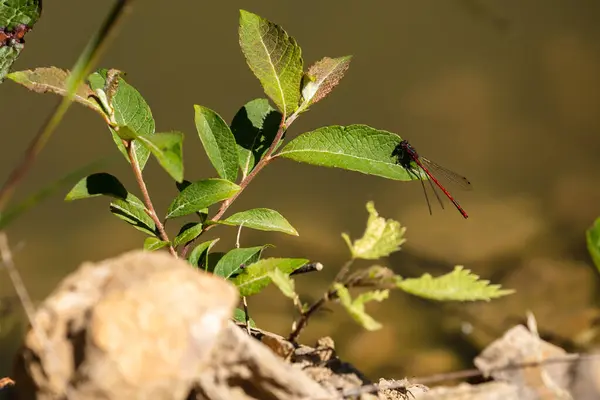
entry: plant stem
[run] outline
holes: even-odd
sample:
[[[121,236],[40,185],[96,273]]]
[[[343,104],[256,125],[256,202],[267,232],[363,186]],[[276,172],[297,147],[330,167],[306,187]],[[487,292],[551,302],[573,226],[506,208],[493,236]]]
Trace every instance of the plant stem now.
[[[210,219],[213,221],[217,221],[222,217],[229,207],[237,198],[254,178],[273,158],[273,154],[283,136],[288,128],[299,115],[296,112],[286,119],[283,115],[274,140],[262,159],[258,162],[251,172],[239,183],[240,190],[230,198],[224,201],[221,205],[215,216]],[[185,258],[189,250],[195,239],[185,244],[180,253],[181,258]],[[203,233],[210,229],[217,224],[205,226],[207,227],[203,229]]]
[[[161,240],[169,242],[169,252],[176,258],[178,257],[176,252],[168,237],[163,224],[158,217],[155,210],[143,177],[142,172],[135,154],[132,141],[124,141],[124,144],[127,150],[128,157],[130,162],[137,182],[142,194],[147,214],[152,218],[158,230]]]
[[[301,332],[307,324],[310,317],[327,302],[334,298],[336,295],[337,291],[332,289],[328,291],[324,294],[322,298],[315,302],[306,312],[302,313],[293,330],[288,337],[288,341],[292,343],[296,343],[296,340],[299,336]]]

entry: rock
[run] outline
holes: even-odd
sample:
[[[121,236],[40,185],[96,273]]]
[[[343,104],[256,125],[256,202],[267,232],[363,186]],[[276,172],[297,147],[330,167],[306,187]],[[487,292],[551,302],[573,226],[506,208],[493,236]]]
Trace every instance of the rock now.
[[[23,347],[18,355],[13,376],[16,382],[15,393],[21,399],[55,399],[59,398],[94,399],[186,399],[202,370],[210,367],[211,354],[231,315],[238,300],[236,289],[224,280],[204,272],[195,270],[183,260],[177,260],[166,253],[134,251],[116,258],[97,263],[85,263],[75,272],[68,276],[44,302],[35,314],[33,329],[27,333]]]

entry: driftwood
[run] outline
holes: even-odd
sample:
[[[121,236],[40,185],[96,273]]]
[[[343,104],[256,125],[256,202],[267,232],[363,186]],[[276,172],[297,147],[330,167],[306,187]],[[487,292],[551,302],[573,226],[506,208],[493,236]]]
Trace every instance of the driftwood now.
[[[333,340],[324,337],[313,347],[293,345],[280,336],[256,329],[247,330],[228,320],[239,300],[235,288],[227,282],[212,275],[192,269],[185,261],[175,259],[165,253],[136,251],[98,263],[86,263],[66,278],[38,309],[16,360],[13,377],[15,384],[3,389],[16,399],[251,399],[328,400],[349,398],[372,399],[485,399],[520,400],[554,398],[600,399],[597,383],[599,361],[592,360],[544,365],[549,358],[568,359],[569,355],[559,348],[542,341],[522,326],[514,327],[501,339],[489,346],[475,361],[480,373],[494,380],[483,384],[433,388],[429,392],[425,386],[405,380],[381,380],[375,385],[353,366],[340,360],[336,355]],[[512,368],[524,363],[529,367]]]

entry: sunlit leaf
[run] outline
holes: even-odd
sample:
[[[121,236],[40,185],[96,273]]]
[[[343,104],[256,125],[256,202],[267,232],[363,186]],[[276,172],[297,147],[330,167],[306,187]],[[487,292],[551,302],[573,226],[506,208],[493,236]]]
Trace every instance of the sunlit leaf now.
[[[165,247],[169,245],[169,241],[164,241],[156,237],[147,237],[144,242],[143,248],[146,250],[151,251],[155,251]]]
[[[213,273],[218,276],[228,279],[240,273],[246,266],[256,262],[260,257],[262,251],[267,245],[263,246],[259,246],[248,248],[235,248],[226,253],[219,261],[214,268]]]
[[[438,277],[432,277],[429,273],[417,278],[410,278],[398,281],[398,287],[407,292],[417,296],[429,299],[441,301],[473,301],[482,300],[486,301],[514,293],[514,290],[502,289],[500,285],[492,284],[487,280],[480,280],[478,276],[465,269],[461,266],[456,266],[452,272]]]
[[[5,0],[0,3],[0,26],[7,37],[1,42],[5,42],[0,48],[0,84],[25,46],[23,38],[35,24],[38,20],[42,11],[42,0]]]
[[[242,309],[236,308],[234,311],[233,319],[237,322],[244,323],[246,322],[246,315],[244,311]],[[254,321],[254,320],[250,318],[248,322],[248,325],[253,328],[257,327]]]
[[[382,325],[365,312],[365,303],[372,301],[381,301],[387,298],[389,294],[389,290],[378,290],[366,292],[359,295],[354,299],[352,299],[348,290],[348,289],[341,284],[335,283],[333,287],[336,292],[341,304],[353,318],[357,322],[367,330],[371,331],[380,329]]]
[[[235,277],[232,281],[237,287],[241,296],[248,296],[259,293],[272,281],[268,273],[275,269],[279,269],[284,273],[288,274],[307,263],[308,259],[275,258],[261,259],[255,263],[245,267],[241,273]]]
[[[193,240],[197,237],[202,233],[203,227],[202,223],[189,223],[184,226],[180,232],[173,241],[174,245],[177,246],[184,244]]]
[[[197,245],[190,253],[188,257],[188,261],[195,267],[200,267],[204,266],[205,269],[207,269],[207,257],[210,250],[219,239],[220,238],[216,238],[216,239],[208,241],[202,243]]]
[[[195,105],[195,124],[201,141],[207,154],[209,159],[221,178],[234,182],[236,181],[238,169],[238,152],[235,138],[229,127],[217,113],[205,107]]]
[[[268,21],[255,14],[241,10],[240,15],[239,41],[242,51],[251,70],[260,81],[266,93],[273,101],[286,118],[298,108],[300,99],[300,92],[303,64],[300,48],[294,39],[287,34],[281,27]]]
[[[105,173],[95,173],[84,178],[77,183],[65,197],[65,201],[70,201],[104,195],[120,199],[126,199],[128,194],[127,190],[119,180],[111,174]]]
[[[294,280],[290,278],[289,274],[286,274],[277,268],[267,273],[270,279],[279,289],[285,296],[291,299],[296,299],[298,295],[296,294]]]
[[[231,124],[231,130],[237,143],[239,163],[242,173],[244,179],[254,168],[267,152],[275,137],[282,121],[282,114],[271,106],[267,99],[255,99],[244,105],[236,114]]]
[[[157,133],[150,135],[140,135],[136,138],[143,143],[152,153],[156,158],[160,165],[168,172],[170,176],[178,182],[183,181],[183,148],[182,150],[183,134],[180,132],[166,132],[164,133]]]
[[[142,201],[132,194],[129,193],[126,200],[114,200],[110,205],[110,210],[114,215],[128,223],[137,229],[152,236],[157,236],[156,226],[151,217],[147,214],[146,209]]]
[[[368,202],[366,206],[369,216],[364,236],[353,243],[347,234],[342,235],[350,248],[353,258],[368,259],[377,259],[387,256],[396,251],[400,251],[400,247],[406,240],[404,236],[406,228],[400,226],[400,223],[391,219],[386,220],[378,215],[373,202]]]
[[[174,200],[169,207],[166,218],[171,218],[188,215],[202,210],[211,205],[226,199],[232,196],[240,190],[239,186],[227,180],[221,179],[206,179],[191,184],[184,189]]]
[[[346,127],[340,126],[331,126],[320,128],[314,131],[302,134],[291,141],[279,152],[278,156],[314,165],[339,168],[379,176],[390,179],[407,181],[415,178],[400,165],[396,164],[396,160],[391,156],[394,149],[401,140],[399,136],[389,132],[375,129],[365,125],[351,125]]]
[[[281,214],[274,210],[266,208],[258,208],[236,213],[225,219],[216,223],[235,226],[243,226],[244,228],[248,228],[266,231],[276,231],[286,233],[286,234],[298,236],[298,232],[291,225]]]

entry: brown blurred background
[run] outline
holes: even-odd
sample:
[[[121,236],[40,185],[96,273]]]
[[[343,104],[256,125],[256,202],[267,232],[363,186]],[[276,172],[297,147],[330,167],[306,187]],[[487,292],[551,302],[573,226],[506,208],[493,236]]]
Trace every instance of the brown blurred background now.
[[[242,247],[269,242],[278,246],[265,254],[305,257],[323,262],[327,270],[319,276],[297,278],[297,285],[306,300],[317,298],[349,254],[339,233],[361,234],[366,220],[365,202],[373,199],[380,214],[408,226],[405,250],[384,262],[402,275],[443,274],[459,263],[485,278],[517,290],[517,294],[498,301],[472,305],[442,305],[395,293],[387,303],[370,305],[369,311],[386,326],[378,332],[364,332],[337,306],[315,318],[300,340],[310,343],[322,335],[332,335],[342,358],[355,363],[373,378],[417,376],[468,367],[479,350],[532,309],[541,329],[561,338],[575,338],[596,314],[598,277],[586,253],[584,231],[600,213],[600,3],[596,1],[517,0],[389,1],[230,1],[219,2],[138,0],[100,65],[127,71],[127,80],[139,90],[152,108],[158,131],[176,129],[185,132],[186,179],[194,180],[214,176],[196,134],[193,121],[193,103],[216,109],[228,122],[243,103],[265,94],[249,70],[237,45],[238,8],[248,9],[282,26],[300,42],[306,66],[325,56],[355,55],[349,71],[335,92],[292,125],[288,137],[326,125],[362,123],[394,132],[411,141],[420,153],[470,178],[474,192],[453,191],[471,217],[465,221],[450,204],[429,215],[419,183],[396,182],[349,172],[278,161],[262,172],[231,210],[268,206],[281,212],[300,231],[300,237],[244,230]],[[11,244],[24,246],[14,257],[34,300],[41,301],[61,279],[85,260],[99,260],[142,245],[144,236],[110,214],[107,199],[63,203],[64,190],[9,227]],[[112,2],[66,0],[46,3],[42,18],[27,38],[27,45],[13,70],[46,66],[71,67],[92,33],[97,29]],[[73,169],[117,151],[102,120],[88,109],[74,105],[17,194],[19,199]],[[58,100],[54,95],[38,95],[7,80],[0,88],[1,146],[0,177],[3,181]],[[252,315],[261,327],[285,334],[289,331],[294,309],[274,289],[250,299]],[[0,318],[0,377],[9,373],[12,357],[25,327],[24,318],[17,303],[15,311]],[[157,209],[165,210],[176,191],[166,174],[151,160],[145,172]],[[136,186],[123,158],[105,169],[119,177],[132,192]],[[210,232],[222,238],[218,251],[233,247],[235,230],[223,227]],[[0,271],[0,298],[15,295],[6,273]]]

